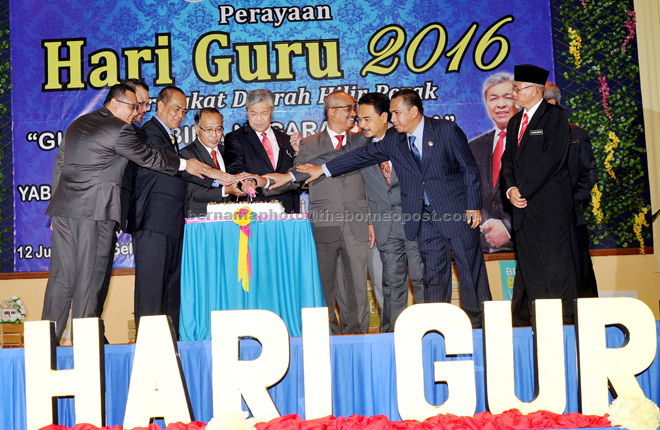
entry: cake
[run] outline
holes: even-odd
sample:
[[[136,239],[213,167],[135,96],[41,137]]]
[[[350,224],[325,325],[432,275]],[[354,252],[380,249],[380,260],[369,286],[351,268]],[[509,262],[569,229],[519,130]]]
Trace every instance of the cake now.
[[[244,202],[240,203],[216,203],[212,202],[207,205],[207,219],[225,220],[229,221],[234,219],[234,214],[239,210],[243,208],[248,208],[252,213],[254,218],[266,219],[271,218],[277,219],[282,214],[284,214],[284,208],[281,203],[274,201],[272,202],[268,202],[248,203]]]

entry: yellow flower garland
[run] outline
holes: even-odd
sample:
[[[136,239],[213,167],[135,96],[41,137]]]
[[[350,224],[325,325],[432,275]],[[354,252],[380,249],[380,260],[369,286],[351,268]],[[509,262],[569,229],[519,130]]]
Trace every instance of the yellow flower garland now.
[[[645,255],[644,239],[641,233],[642,227],[644,226],[648,227],[649,224],[646,220],[645,216],[648,212],[648,208],[644,208],[640,213],[636,215],[633,228],[635,235],[640,244],[640,254]]]
[[[582,46],[582,39],[576,31],[569,27],[568,31],[570,40],[569,53],[574,57],[576,69],[581,67],[581,55],[580,51]]]
[[[240,281],[244,291],[249,293],[249,284],[252,273],[250,256],[249,243],[250,230],[249,225],[252,220],[252,211],[247,207],[243,207],[234,212],[233,221],[240,227],[240,229],[238,267],[238,280]]]
[[[600,210],[600,205],[602,194],[599,190],[597,184],[595,184],[591,191],[592,197],[592,212],[596,218],[598,224],[602,223],[603,217],[603,213],[601,209]]]
[[[613,179],[616,179],[616,176],[614,172],[610,163],[614,156],[614,149],[618,147],[620,141],[614,132],[610,131],[608,136],[610,141],[609,143],[605,145],[605,151],[607,152],[607,156],[604,162],[607,172]]]

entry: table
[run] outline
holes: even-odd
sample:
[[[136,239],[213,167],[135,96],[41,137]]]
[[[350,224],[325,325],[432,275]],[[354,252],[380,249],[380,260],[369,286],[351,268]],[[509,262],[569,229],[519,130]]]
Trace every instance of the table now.
[[[194,340],[206,340],[211,338],[211,311],[218,310],[261,309],[269,310],[280,316],[288,327],[290,336],[302,336],[301,308],[325,306],[319,273],[317,255],[310,221],[299,214],[292,214],[283,220],[255,220],[250,223],[251,235],[249,241],[252,269],[252,277],[249,284],[249,292],[245,292],[238,278],[238,246],[240,235],[239,226],[232,221],[194,221],[186,223],[183,244],[181,289],[180,337],[181,341]]]

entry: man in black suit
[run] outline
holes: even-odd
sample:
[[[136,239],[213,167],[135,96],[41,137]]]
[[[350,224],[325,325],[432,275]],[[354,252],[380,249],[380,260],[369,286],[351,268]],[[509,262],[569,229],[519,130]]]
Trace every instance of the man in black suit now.
[[[483,87],[486,106],[490,117],[495,124],[495,129],[488,132],[476,138],[470,142],[470,148],[478,164],[482,183],[482,217],[483,221],[480,227],[481,244],[484,252],[490,253],[504,251],[513,251],[513,244],[511,236],[511,204],[503,195],[500,186],[500,180],[499,175],[502,155],[506,142],[506,128],[510,118],[518,111],[515,107],[512,94],[513,74],[501,72],[489,77],[485,82]]]
[[[571,122],[571,138],[568,156],[568,166],[573,187],[574,204],[575,208],[578,268],[578,297],[584,298],[593,297],[598,297],[597,283],[589,249],[589,233],[585,216],[585,211],[589,205],[592,189],[597,182],[597,168],[590,137],[587,131]],[[544,95],[544,99],[551,104],[560,105],[561,95],[559,88],[553,82],[546,82]]]
[[[142,132],[139,126],[142,122],[145,114],[151,107],[149,96],[149,86],[141,79],[136,78],[123,80],[124,83],[135,92],[139,109],[133,120],[132,124],[136,134],[140,139],[144,140]],[[135,163],[129,162],[126,167],[122,178],[121,199],[121,216],[120,221],[117,227],[117,232],[126,230],[126,225],[133,179],[133,172],[136,167]],[[112,274],[113,265],[117,240],[117,235],[114,235],[112,240],[111,253],[102,287],[99,296],[97,311],[95,316],[101,319],[103,312],[105,303],[109,290],[110,279]]]
[[[293,167],[295,152],[291,140],[299,141],[299,134],[290,137],[285,133],[271,127],[271,123],[274,110],[274,95],[268,90],[260,89],[249,92],[246,99],[246,106],[248,121],[244,126],[227,134],[225,138],[225,159],[227,163],[227,172],[234,174],[246,172],[256,175],[263,175],[275,173],[285,173]],[[295,184],[289,187],[283,187],[276,190],[268,190],[272,182],[263,177],[256,177],[257,190],[256,201],[267,201],[278,200],[284,207],[287,213],[297,212],[299,208],[299,199]]]
[[[168,177],[183,169],[193,175],[214,175],[209,167],[195,160],[186,161],[147,147],[136,136],[131,123],[139,109],[136,96],[132,89],[124,84],[118,84],[111,88],[101,109],[79,117],[67,129],[64,140],[58,150],[53,172],[52,188],[54,193],[45,215],[52,216],[53,235],[50,274],[45,294],[42,319],[56,321],[56,336],[58,344],[65,327],[71,305],[73,318],[96,317],[99,294],[108,265],[112,240],[121,217],[121,187],[124,170],[129,160],[145,168],[153,169]]]
[[[187,159],[194,158],[222,171],[226,171],[226,167],[221,150],[220,142],[223,136],[223,115],[215,108],[204,108],[197,111],[194,116],[195,128],[198,138],[181,150],[181,155]],[[230,202],[230,195],[239,196],[244,196],[245,192],[239,189],[236,184],[215,188],[210,188],[190,182],[187,185],[187,192],[185,208],[186,217],[189,218],[206,216],[208,202]]]
[[[508,139],[505,151],[502,157],[501,182],[513,206],[513,226],[518,262],[514,286],[512,310],[515,317],[519,311],[516,306],[523,291],[532,302],[537,299],[562,298],[563,318],[564,324],[572,324],[574,320],[573,300],[577,297],[577,276],[574,255],[576,246],[573,191],[567,161],[570,138],[570,129],[566,113],[559,107],[548,104],[543,98],[544,88],[549,72],[534,65],[519,65],[514,68],[515,83],[513,88],[516,104],[523,109],[510,120],[507,129],[507,135],[515,138]]]
[[[171,319],[178,337],[180,302],[180,276],[184,219],[184,206],[186,195],[186,181],[192,181],[207,187],[220,187],[220,180],[197,180],[189,175],[167,176],[139,167],[135,172],[128,218],[128,232],[133,235],[135,262],[135,320],[138,327],[141,316],[167,314]],[[168,86],[161,90],[157,99],[157,113],[142,128],[148,145],[161,151],[173,155],[180,155],[173,130],[179,127],[187,111],[185,94],[178,87]],[[236,182],[237,178],[222,172],[217,172],[225,186]]]
[[[417,238],[419,248],[424,264],[425,303],[440,302],[451,303],[451,249],[459,271],[462,309],[468,314],[474,328],[480,328],[482,323],[483,302],[492,299],[477,228],[481,221],[481,180],[476,162],[469,148],[466,136],[454,122],[424,117],[421,98],[414,90],[404,89],[395,94],[391,101],[390,108],[394,129],[389,130],[382,141],[375,145],[367,145],[337,158],[324,165],[322,171],[316,166],[297,167],[299,171],[311,173],[310,181],[324,173],[328,176],[335,176],[390,159],[400,181],[402,212],[406,220],[404,227],[406,238],[410,240]]]

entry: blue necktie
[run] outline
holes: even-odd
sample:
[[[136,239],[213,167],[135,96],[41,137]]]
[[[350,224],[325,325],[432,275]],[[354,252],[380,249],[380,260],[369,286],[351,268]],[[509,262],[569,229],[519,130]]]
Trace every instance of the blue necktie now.
[[[411,153],[414,159],[420,170],[421,170],[422,166],[422,159],[421,154],[419,150],[414,143],[416,139],[414,135],[409,135],[408,138]]]

